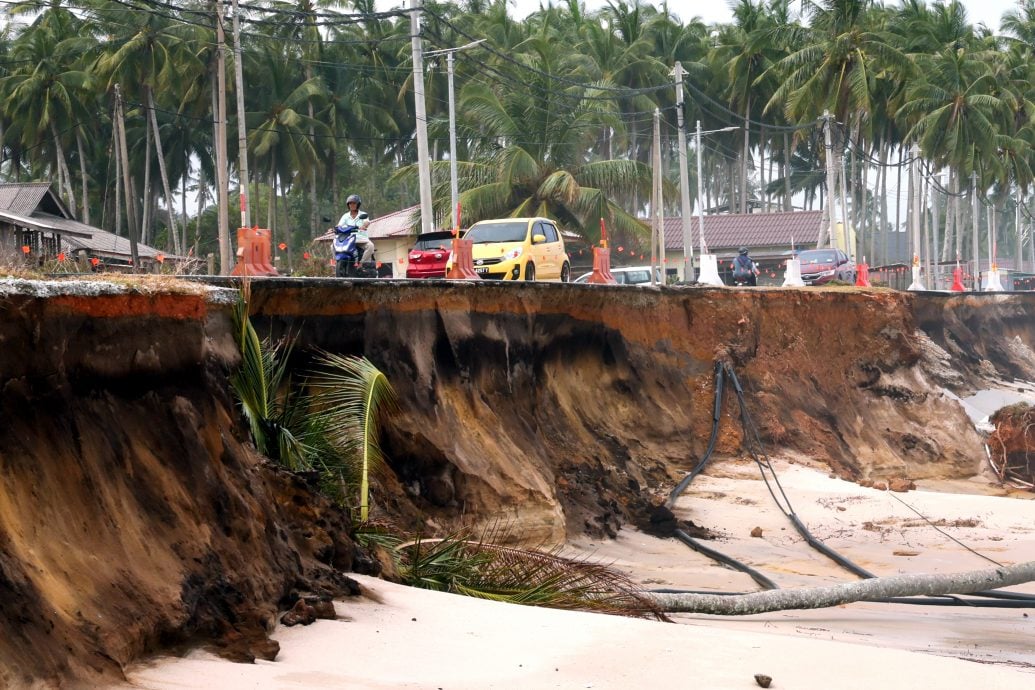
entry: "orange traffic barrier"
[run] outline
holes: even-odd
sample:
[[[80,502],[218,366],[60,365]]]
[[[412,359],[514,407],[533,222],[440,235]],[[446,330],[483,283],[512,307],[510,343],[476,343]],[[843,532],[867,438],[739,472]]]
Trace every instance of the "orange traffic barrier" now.
[[[230,275],[243,276],[274,276],[279,274],[271,262],[271,239],[269,230],[257,228],[238,228],[237,233],[238,248],[236,253],[237,261]]]
[[[951,287],[951,291],[961,292],[966,290],[962,282],[963,274],[963,269],[958,265],[953,271],[953,283]]]
[[[610,250],[605,247],[593,247],[593,271],[587,282],[594,284],[617,284],[617,280],[613,276],[610,271]]]
[[[473,241],[456,238],[452,242],[451,267],[445,278],[449,279],[456,279],[461,280],[480,279],[480,276],[475,272],[473,264]]]
[[[869,267],[864,258],[864,262],[857,266],[857,278],[855,286],[860,287],[871,287],[869,279]]]

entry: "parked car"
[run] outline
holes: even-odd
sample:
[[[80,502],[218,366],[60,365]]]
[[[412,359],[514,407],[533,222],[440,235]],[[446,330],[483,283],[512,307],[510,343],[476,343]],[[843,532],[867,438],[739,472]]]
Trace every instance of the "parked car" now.
[[[561,234],[552,220],[534,217],[530,218],[513,218],[481,221],[472,225],[464,235],[464,239],[473,240],[472,255],[475,272],[483,279],[522,280],[559,280],[567,283],[570,279],[570,263]]]
[[[612,275],[619,284],[630,284],[630,285],[650,283],[650,266],[629,266],[627,267],[612,267],[610,271]],[[592,272],[578,276],[573,282],[578,283],[586,283],[592,275]],[[659,284],[664,284],[660,268],[656,266],[655,270],[656,282]]]
[[[822,285],[836,280],[854,284],[856,279],[856,265],[853,259],[839,248],[806,250],[798,253],[797,257],[800,261],[802,281],[807,285]]]
[[[406,278],[444,278],[446,274],[446,265],[451,254],[453,234],[449,231],[437,231],[418,235],[415,243],[409,252],[408,259],[409,263],[406,272]]]

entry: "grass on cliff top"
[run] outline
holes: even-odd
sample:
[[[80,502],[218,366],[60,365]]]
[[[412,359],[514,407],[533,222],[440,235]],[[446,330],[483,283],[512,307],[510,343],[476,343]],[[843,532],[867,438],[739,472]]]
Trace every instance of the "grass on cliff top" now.
[[[121,286],[129,290],[145,294],[170,293],[192,294],[196,295],[206,293],[209,289],[205,284],[185,279],[181,276],[173,274],[142,274],[109,272],[87,273],[50,273],[21,266],[0,266],[0,279],[8,278],[46,282],[60,282],[83,281],[105,283]]]

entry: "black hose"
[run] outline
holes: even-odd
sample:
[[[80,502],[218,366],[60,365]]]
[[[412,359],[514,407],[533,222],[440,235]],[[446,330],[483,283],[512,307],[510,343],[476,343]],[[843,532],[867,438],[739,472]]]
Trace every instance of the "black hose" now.
[[[748,575],[763,588],[770,590],[779,589],[778,585],[773,581],[758,571],[743,563],[707,546],[696,540],[681,529],[677,529],[674,533],[677,538],[692,549],[716,561],[724,564]]]
[[[703,469],[711,458],[717,438],[720,421],[725,378],[728,376],[737,397],[746,440],[759,449],[761,456],[748,444],[748,450],[759,468],[763,481],[778,507],[791,522],[795,529],[810,546],[854,574],[866,579],[875,578],[874,574],[851,561],[814,537],[796,514],[763,448],[759,434],[747,410],[743,389],[735,373],[730,365],[715,361],[715,391],[712,424],[708,446],[702,458],[687,476],[672,490],[664,506],[669,508]],[[901,597],[869,600],[874,602],[931,605],[1018,608],[1035,607],[1035,595],[997,590],[990,590],[971,593],[975,596],[990,598],[997,601],[983,601],[963,598],[955,595],[924,598]],[[757,583],[765,589],[779,589],[778,585],[760,572],[741,562],[703,544],[678,528],[674,533],[678,539],[694,550],[716,561],[749,575]],[[766,469],[772,476],[772,484],[766,474]],[[774,492],[773,483],[778,490],[780,497]],[[781,504],[780,496],[786,505]]]
[[[693,480],[704,468],[711,457],[716,443],[721,416],[721,409],[723,394],[723,363],[716,361],[715,366],[715,372],[714,376],[715,386],[712,425],[708,445],[704,454],[698,463],[687,476],[683,478],[680,482],[671,492],[665,504],[666,508],[671,508],[675,501],[685,490]]]

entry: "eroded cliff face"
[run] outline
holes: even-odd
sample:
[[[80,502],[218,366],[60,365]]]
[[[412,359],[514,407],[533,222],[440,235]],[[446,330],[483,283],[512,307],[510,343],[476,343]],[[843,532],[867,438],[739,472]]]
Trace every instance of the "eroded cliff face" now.
[[[256,279],[250,285],[253,322],[260,333],[296,339],[294,368],[302,373],[315,349],[367,356],[386,373],[398,393],[400,409],[388,422],[383,444],[391,461],[377,484],[375,514],[427,535],[472,523],[503,524],[521,542],[554,544],[573,534],[612,535],[626,523],[646,524],[652,508],[704,453],[712,425],[714,363],[729,362],[744,386],[748,408],[770,452],[794,451],[827,463],[842,476],[859,480],[972,475],[983,457],[980,439],[959,405],[938,386],[963,390],[990,375],[1027,375],[1035,370],[1035,296],[951,297],[885,291],[652,289],[579,285]],[[276,654],[266,634],[275,616],[301,592],[340,593],[350,588],[342,572],[367,561],[347,539],[345,520],[300,477],[276,469],[252,452],[229,392],[227,374],[238,362],[229,324],[232,290],[0,282],[0,687],[117,678],[124,664],[152,650],[202,641],[241,661]],[[741,455],[743,434],[733,398],[724,401],[717,453]]]
[[[141,292],[109,285],[8,283],[0,289],[0,687],[54,687],[64,682],[93,683],[119,678],[124,665],[148,651],[186,642],[210,645],[232,659],[273,658],[278,646],[266,637],[279,606],[291,603],[292,592],[344,593],[349,584],[338,572],[351,569],[353,553],[343,518],[297,477],[272,468],[240,441],[225,373],[236,364],[228,305],[204,290]]]
[[[253,312],[259,327],[276,337],[292,334],[301,346],[366,355],[385,371],[402,400],[402,411],[390,421],[386,442],[393,472],[383,501],[394,513],[447,528],[463,520],[501,520],[527,541],[557,542],[572,533],[613,534],[624,521],[644,522],[651,501],[667,491],[703,455],[711,428],[714,361],[730,361],[743,384],[749,411],[771,453],[790,449],[827,463],[838,474],[855,480],[971,476],[982,459],[980,439],[961,407],[936,384],[963,386],[974,377],[937,382],[938,371],[954,371],[957,356],[918,329],[918,313],[936,335],[944,330],[964,339],[946,297],[879,290],[784,290],[644,289],[575,285],[472,283],[349,284],[285,280],[253,283]],[[1014,349],[1031,358],[1033,297],[1024,294],[996,301],[1023,345]],[[733,400],[725,401],[717,453],[741,454],[742,430]],[[980,312],[990,334],[998,327],[995,310]]]

